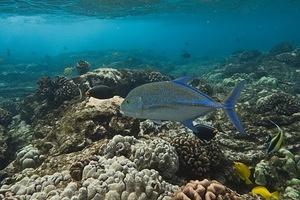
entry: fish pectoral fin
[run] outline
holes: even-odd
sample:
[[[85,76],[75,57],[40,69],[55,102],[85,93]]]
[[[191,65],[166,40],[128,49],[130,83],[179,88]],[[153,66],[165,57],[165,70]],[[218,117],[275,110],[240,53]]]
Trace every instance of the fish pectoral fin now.
[[[186,120],[180,123],[184,124],[183,125],[191,130],[195,133],[198,133],[198,129],[193,125],[193,120],[189,119],[190,120]]]
[[[248,185],[252,184],[252,181],[248,178],[246,178],[245,181],[246,184]]]

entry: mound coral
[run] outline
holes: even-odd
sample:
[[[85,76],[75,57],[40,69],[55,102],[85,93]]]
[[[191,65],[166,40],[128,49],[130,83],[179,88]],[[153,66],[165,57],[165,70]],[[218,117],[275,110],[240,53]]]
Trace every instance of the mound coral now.
[[[255,109],[256,111],[263,119],[257,120],[256,120],[255,124],[264,125],[268,124],[266,125],[270,126],[272,124],[268,121],[263,118],[271,119],[275,122],[280,125],[284,124],[284,125],[293,123],[299,119],[299,115],[295,114],[300,111],[300,104],[298,99],[290,94],[280,91],[276,91],[278,92],[272,92],[271,94],[268,92],[261,97],[256,101]]]
[[[100,68],[90,72],[89,72],[73,80],[78,84],[82,83],[86,83],[90,87],[98,85],[105,85],[115,89],[116,94],[120,96],[125,97],[129,91],[138,86],[146,83],[166,80],[170,79],[166,76],[165,76],[158,72],[152,71],[129,70],[120,70],[109,68]]]
[[[131,136],[127,136],[123,137],[124,136],[116,135],[105,147],[104,154],[110,158],[114,156],[119,156],[121,155],[127,157],[137,165],[138,169],[154,169],[161,173],[163,177],[171,178],[177,172],[178,168],[178,157],[174,148],[170,144],[170,143],[161,139],[157,138],[152,140],[148,140],[144,141],[138,140]]]
[[[258,198],[250,196],[251,195],[240,195],[222,184],[214,180],[210,181],[206,179],[205,179],[201,181],[195,180],[197,181],[191,181],[181,188],[175,195],[174,200],[241,200],[245,199],[249,200],[253,199],[258,199]]]
[[[99,156],[97,160],[91,161],[83,168],[82,175],[82,179],[80,183],[72,181],[68,171],[57,172],[51,175],[40,176],[35,174],[29,177],[25,176],[24,178],[12,185],[3,185],[0,190],[2,192],[10,193],[11,197],[21,199],[25,198],[34,199],[49,199],[53,200],[58,199],[101,199],[105,200],[118,199],[129,200],[133,199],[148,200],[171,200],[171,196],[178,188],[178,187],[163,181],[157,171],[146,169],[139,171],[134,163],[124,157],[116,157],[109,159]],[[0,198],[5,196],[0,194]]]
[[[220,170],[224,160],[224,156],[219,147],[216,141],[203,141],[197,138],[179,137],[175,137],[171,143],[175,148],[179,158],[179,166],[180,174],[191,176],[195,176],[199,177],[208,176],[212,175],[216,169]]]
[[[268,116],[275,115],[287,115],[289,116],[295,113],[300,111],[300,105],[299,101],[296,97],[284,92],[278,92],[269,94],[266,96],[259,98],[256,103],[256,109],[258,113],[262,113],[265,115],[270,115]]]
[[[41,159],[39,150],[31,145],[30,145],[23,147],[17,154],[16,159],[17,163],[21,166],[22,169],[29,168],[33,168],[37,166],[37,165],[41,163]]]

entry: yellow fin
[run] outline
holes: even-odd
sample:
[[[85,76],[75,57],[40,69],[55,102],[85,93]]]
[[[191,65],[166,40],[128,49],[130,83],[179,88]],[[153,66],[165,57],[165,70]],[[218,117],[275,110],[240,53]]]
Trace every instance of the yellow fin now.
[[[270,199],[275,200],[279,200],[279,193],[280,192],[276,191],[272,193],[271,194],[271,195]]]
[[[245,182],[247,185],[252,184],[252,182],[248,177],[247,179],[246,177]]]

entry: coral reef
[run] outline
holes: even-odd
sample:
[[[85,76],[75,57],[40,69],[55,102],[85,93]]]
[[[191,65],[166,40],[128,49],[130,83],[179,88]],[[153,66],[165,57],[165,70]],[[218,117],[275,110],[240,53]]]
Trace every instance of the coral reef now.
[[[174,137],[171,143],[175,148],[179,158],[179,174],[194,177],[209,177],[214,175],[218,170],[219,172],[226,168],[225,158],[218,145],[216,141],[203,141],[195,137],[194,138],[180,137]]]
[[[81,60],[77,62],[76,65],[76,69],[78,74],[81,75],[85,74],[90,70],[90,66],[91,66],[89,62],[82,60]]]
[[[11,113],[1,108],[0,109],[0,125],[4,126],[8,126],[11,121],[12,121],[12,117]]]
[[[115,89],[117,95],[125,97],[129,91],[138,86],[146,83],[158,81],[169,80],[167,76],[161,74],[161,73],[153,71],[128,70],[123,69],[121,70],[109,68],[100,68],[74,79],[74,82],[78,84],[84,84],[91,88],[97,85],[105,85]]]
[[[56,78],[52,79],[49,77],[42,77],[38,82],[38,89],[36,93],[38,97],[42,100],[45,100],[48,104],[53,105],[59,105],[63,103],[64,101],[68,101],[79,95],[79,91],[78,86],[71,80],[66,79],[68,78],[62,77],[54,77]]]
[[[294,50],[294,48],[292,44],[288,42],[283,42],[279,43],[272,47],[269,52],[271,55],[275,55],[283,53],[289,52]]]
[[[12,197],[21,198],[42,199],[46,198],[51,199],[125,199],[166,200],[171,199],[172,195],[178,188],[178,187],[164,181],[163,181],[157,171],[147,169],[137,170],[136,164],[124,157],[114,157],[110,159],[103,157],[97,157],[97,161],[91,161],[83,168],[82,175],[82,179],[79,184],[73,181],[68,171],[57,172],[51,175],[39,176],[38,175],[26,176],[19,181],[12,185],[3,185],[0,190],[1,193],[10,193]]]
[[[295,178],[299,178],[300,176],[300,157],[299,155],[295,155],[289,151],[285,149],[280,149],[277,155],[272,156],[270,159],[266,160],[261,160],[255,167],[254,175],[255,181],[257,184],[262,185],[268,185],[271,187],[279,187],[284,183]]]
[[[288,44],[282,44],[265,53],[254,51],[240,51],[231,56],[222,63],[217,64],[213,63],[205,73],[197,71],[199,63],[186,64],[183,69],[194,68],[190,72],[200,75],[190,84],[219,101],[223,101],[237,82],[243,80],[247,83],[236,108],[247,134],[243,135],[238,134],[222,110],[211,113],[194,121],[195,125],[201,124],[210,125],[219,131],[211,141],[202,141],[178,122],[164,122],[158,125],[149,120],[138,120],[122,116],[119,107],[123,99],[131,89],[145,83],[168,80],[169,77],[158,72],[105,68],[96,69],[71,79],[60,77],[41,79],[38,83],[38,90],[21,101],[0,109],[0,160],[1,164],[0,177],[1,184],[0,199],[161,199],[250,199],[259,199],[258,197],[247,194],[251,188],[240,181],[233,171],[232,162],[239,161],[248,165],[255,179],[255,183],[279,192],[282,199],[299,200],[299,154],[300,146],[294,141],[299,141],[300,111],[300,90],[298,86],[300,81],[298,49]],[[278,124],[284,133],[284,148],[272,155],[267,156],[265,142],[268,135],[274,135],[279,131],[269,120]],[[107,85],[116,91],[116,97],[101,100],[84,96],[86,90],[97,85]],[[179,187],[193,179],[201,180],[206,178],[218,181],[192,181],[178,191]],[[142,60],[132,58],[128,62],[141,64]],[[182,68],[173,67],[178,75]],[[13,111],[11,116],[4,110]]]
[[[217,181],[214,180],[210,181],[206,179],[205,179],[201,181],[195,180],[194,182],[193,180],[188,183],[179,190],[175,195],[174,200],[217,200],[215,199],[222,200],[244,200],[242,199],[253,200],[258,199],[260,198],[249,195],[241,195],[228,188],[222,184]]]
[[[0,170],[1,169],[6,166],[5,165],[7,161],[7,139],[5,135],[5,131],[6,131],[4,127],[1,124],[0,126],[0,164],[1,162],[0,166]]]
[[[275,115],[291,115],[295,113],[300,111],[300,104],[297,98],[289,94],[282,92],[278,91],[280,92],[273,93],[264,97],[259,98],[257,101],[256,105],[256,109],[258,113],[265,113],[265,115],[270,115],[268,116]]]
[[[41,159],[39,150],[31,145],[29,145],[24,147],[23,147],[19,153],[18,151],[16,158],[16,162],[20,165],[22,169],[30,168],[34,168],[42,161],[40,161]]]
[[[178,157],[176,153],[175,148],[171,146],[168,142],[158,138],[151,140],[142,141],[138,140],[131,136],[124,136],[117,135],[106,145],[104,154],[111,159],[114,156],[118,156],[122,155],[128,158],[132,161],[137,165],[138,169],[154,169],[158,171],[163,177],[170,178],[174,176],[178,169]]]

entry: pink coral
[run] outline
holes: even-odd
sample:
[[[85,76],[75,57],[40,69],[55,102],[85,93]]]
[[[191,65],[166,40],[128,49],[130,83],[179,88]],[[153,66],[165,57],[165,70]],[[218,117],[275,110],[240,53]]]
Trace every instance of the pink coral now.
[[[231,200],[256,199],[256,198],[249,195],[240,195],[217,181],[213,180],[212,181],[205,179],[201,181],[195,180],[196,181],[191,181],[181,188],[181,190],[176,193],[173,199],[176,200]]]

